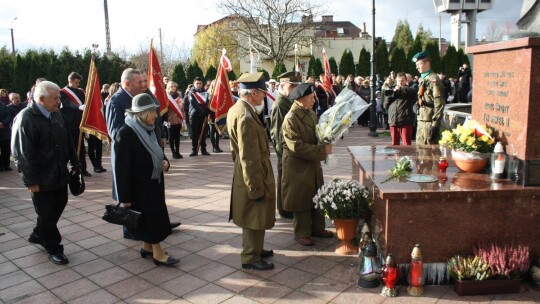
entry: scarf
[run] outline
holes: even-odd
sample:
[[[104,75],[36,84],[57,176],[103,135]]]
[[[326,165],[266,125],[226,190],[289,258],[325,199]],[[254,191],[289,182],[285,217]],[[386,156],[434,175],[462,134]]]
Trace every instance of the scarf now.
[[[146,124],[136,115],[128,114],[125,119],[125,123],[134,130],[135,133],[143,145],[150,154],[152,158],[153,166],[152,176],[151,179],[158,180],[158,182],[161,182],[162,165],[163,159],[163,152],[161,147],[158,143],[155,134],[154,130],[154,126],[150,126]]]
[[[421,73],[421,79],[423,79],[433,71],[430,69],[429,70],[423,73]]]

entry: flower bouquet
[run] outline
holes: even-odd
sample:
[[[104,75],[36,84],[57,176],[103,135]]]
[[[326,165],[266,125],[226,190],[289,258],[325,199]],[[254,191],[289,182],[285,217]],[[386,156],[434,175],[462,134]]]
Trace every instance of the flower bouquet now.
[[[318,191],[313,200],[316,209],[317,209],[327,217],[331,219],[359,219],[370,214],[372,201],[370,191],[356,180],[343,181],[338,178],[334,178],[333,180],[323,185]]]
[[[410,175],[413,169],[413,165],[411,160],[408,156],[404,156],[400,158],[399,159],[393,167],[388,171],[389,175],[389,177],[380,183],[384,183],[393,179],[399,179],[407,177]]]
[[[316,129],[317,136],[320,144],[334,144],[338,142],[348,129],[370,105],[351,89],[344,88],[336,98],[334,105],[323,113],[320,117]],[[336,163],[330,154],[325,161],[325,165],[333,165]]]

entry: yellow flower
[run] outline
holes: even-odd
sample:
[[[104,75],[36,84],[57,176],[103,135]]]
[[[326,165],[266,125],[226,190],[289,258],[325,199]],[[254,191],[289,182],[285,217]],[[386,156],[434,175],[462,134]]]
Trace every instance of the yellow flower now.
[[[461,134],[459,138],[459,140],[461,143],[465,143],[467,142],[469,137],[465,134]]]
[[[474,137],[469,137],[467,140],[466,144],[469,146],[473,146],[474,145],[476,141]]]

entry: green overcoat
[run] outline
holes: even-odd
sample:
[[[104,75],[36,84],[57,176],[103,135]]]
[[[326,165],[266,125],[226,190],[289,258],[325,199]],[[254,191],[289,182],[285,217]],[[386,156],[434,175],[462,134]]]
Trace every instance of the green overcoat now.
[[[283,208],[288,211],[296,212],[301,211],[308,211],[314,207],[313,199],[318,189],[323,185],[324,181],[321,165],[321,161],[325,159],[326,155],[323,145],[318,145],[315,128],[317,119],[315,112],[308,110],[302,108],[299,104],[295,102],[286,116],[282,128],[282,132],[284,141],[283,148],[283,173],[282,180]]]
[[[231,193],[230,214],[229,218],[239,227],[256,230],[264,230],[272,228],[275,223],[275,210],[276,206],[275,195],[275,182],[270,157],[269,146],[265,130],[254,110],[247,102],[239,99],[233,107],[228,111],[227,120],[227,127],[230,140],[232,157],[235,164],[234,169]]]

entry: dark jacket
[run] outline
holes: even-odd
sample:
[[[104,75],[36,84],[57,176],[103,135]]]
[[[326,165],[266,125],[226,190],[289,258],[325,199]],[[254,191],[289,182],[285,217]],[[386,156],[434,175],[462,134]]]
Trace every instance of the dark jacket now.
[[[42,113],[34,102],[30,106],[21,111],[15,120],[13,126],[12,137],[12,149],[15,162],[25,186],[29,186],[38,184],[41,191],[50,191],[59,189],[66,186],[68,181],[68,172],[67,165],[69,161],[73,167],[80,164],[76,155],[74,144],[71,138],[67,124],[60,112],[51,113],[51,120],[47,119]]]
[[[151,179],[153,167],[152,159],[150,154],[143,145],[132,128],[127,125],[123,125],[117,132],[114,142],[114,149],[117,154],[122,156],[116,159],[113,165],[116,176],[116,185],[118,193],[119,201],[123,203],[131,202],[133,206],[132,208],[142,213],[142,222],[140,227],[135,231],[135,235],[145,242],[153,244],[163,241],[171,232],[170,222],[165,201],[164,179],[163,172],[161,175],[161,183],[157,180]]]
[[[196,92],[200,93],[204,93],[203,89],[198,91],[193,88],[189,92],[188,96],[189,100],[189,119],[202,119],[208,115],[209,114],[208,103],[208,98],[206,98],[205,103],[207,104],[203,105],[195,98],[194,93]]]
[[[386,109],[388,114],[388,122],[390,126],[397,126],[412,125],[414,121],[415,115],[413,108],[416,102],[417,98],[417,90],[411,87],[406,86],[394,91],[394,96],[385,98],[383,104],[384,109]]]
[[[18,105],[16,105],[12,103],[7,106],[7,108],[11,115],[11,120],[12,118],[11,124],[12,124],[14,119],[19,113],[21,111],[28,106],[26,101],[24,102],[22,102]]]
[[[71,131],[72,130],[79,130],[79,128],[82,118],[83,111],[79,110],[79,104],[77,104],[71,100],[70,96],[66,93],[61,90],[60,92],[61,96],[60,97],[62,104],[61,111]],[[77,88],[77,89],[69,87],[64,88],[71,91],[79,98],[83,105],[85,102],[85,94],[81,89]]]
[[[11,134],[11,122],[13,118],[12,117],[11,113],[8,109],[8,108],[4,103],[0,102],[0,122],[4,126],[0,127],[0,140],[7,140],[10,138]]]

